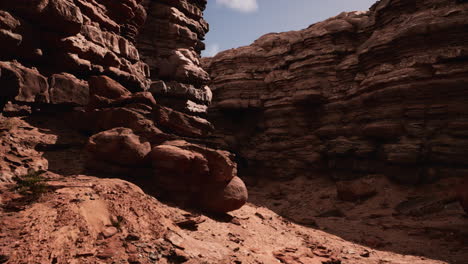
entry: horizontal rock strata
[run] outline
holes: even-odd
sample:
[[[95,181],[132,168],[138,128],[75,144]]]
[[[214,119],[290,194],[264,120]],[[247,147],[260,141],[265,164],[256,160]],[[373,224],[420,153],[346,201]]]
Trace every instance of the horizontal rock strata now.
[[[468,108],[466,103],[468,96],[468,51],[467,46],[468,4],[463,1],[439,0],[410,1],[384,0],[378,2],[367,12],[344,13],[299,31],[268,34],[255,41],[252,45],[222,52],[213,58],[206,58],[204,63],[212,78],[211,87],[214,94],[214,101],[210,112],[217,128],[223,128],[219,141],[244,157],[245,174],[259,174],[277,178],[311,174],[316,169],[325,170],[337,179],[346,180],[370,174],[383,173],[403,183],[415,183],[468,173]]]
[[[3,49],[0,55],[0,60],[15,60],[29,68],[37,68],[41,75],[48,77],[58,73],[66,72],[86,81],[89,76],[105,74],[121,82],[133,90],[141,90],[147,88],[149,84],[147,78],[149,74],[148,67],[140,59],[139,54],[134,44],[134,38],[145,21],[146,13],[139,1],[94,1],[72,0],[29,1],[21,0],[19,1],[1,1],[0,6],[0,29]],[[86,89],[78,81],[72,80],[77,82],[76,89]],[[51,79],[48,83],[53,86],[55,81]]]
[[[223,212],[238,209],[246,202],[247,194],[245,186],[237,176],[236,165],[230,153],[205,147],[200,142],[211,135],[215,129],[207,120],[199,116],[205,113],[213,97],[208,86],[209,74],[200,67],[200,52],[204,49],[203,38],[209,27],[202,17],[207,1],[125,0],[20,0],[16,1],[0,1],[0,39],[2,46],[0,53],[0,111],[6,116],[28,116],[53,114],[64,119],[63,124],[67,124],[80,132],[92,135],[86,147],[87,159],[86,166],[89,171],[113,176],[118,175],[132,178],[135,174],[146,179],[145,184],[157,186],[154,190],[156,194],[165,192],[169,196],[189,200],[195,196],[208,196],[207,192],[212,192],[212,198],[208,203],[201,200],[195,204],[203,209]],[[184,146],[174,146],[191,155],[200,156],[206,166],[198,174],[195,183],[190,169],[180,173],[179,169],[185,166],[191,167],[195,161],[174,158],[171,152],[153,153],[160,146],[172,145],[184,141]],[[9,170],[9,163],[4,166],[10,173],[0,175],[0,182],[9,181],[20,172],[39,167],[47,171],[47,164],[33,166],[16,162]],[[161,170],[160,164],[169,160],[174,166]],[[174,185],[184,190],[180,192],[174,191]],[[186,188],[198,190],[187,193]]]
[[[206,85],[209,80],[208,73],[201,68],[199,53],[205,48],[203,41],[208,29],[208,24],[203,18],[203,11],[206,5],[207,0],[187,1],[170,1],[164,0],[158,1],[144,0],[143,4],[148,14],[148,20],[139,37],[137,46],[143,59],[149,66],[153,81],[150,87],[150,91],[157,96],[160,103],[177,110],[196,115],[202,115],[206,113],[207,107],[211,101],[211,91]]]

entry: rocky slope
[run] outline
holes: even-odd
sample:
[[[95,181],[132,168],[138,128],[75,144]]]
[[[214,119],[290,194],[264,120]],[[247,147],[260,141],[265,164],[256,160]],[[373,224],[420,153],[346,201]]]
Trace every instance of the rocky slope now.
[[[202,16],[207,1],[131,0],[0,0],[0,188],[0,263],[303,263],[462,263],[466,258],[466,221],[453,191],[459,180],[449,178],[420,189],[395,185],[381,177],[366,177],[354,182],[337,184],[325,177],[300,178],[287,182],[255,182],[259,178],[250,178],[251,202],[244,206],[248,197],[246,186],[237,173],[237,162],[255,164],[234,145],[224,145],[242,154],[237,158],[213,141],[214,126],[204,118],[212,97],[208,74],[200,66],[200,50],[204,48],[202,41],[208,27]],[[215,105],[231,118],[252,122],[248,137],[267,121],[260,105],[253,111],[249,109],[229,111],[219,105],[233,105],[229,102]],[[308,91],[301,102],[322,97]],[[298,172],[297,162],[291,157],[289,168]],[[418,197],[429,189],[432,197]],[[236,132],[233,140],[246,140]],[[467,196],[459,195],[465,207]],[[460,15],[455,10],[446,17]],[[307,154],[312,145],[301,149]],[[434,4],[435,12],[444,7]],[[221,102],[227,98],[219,94]],[[459,149],[448,146],[445,150]]]
[[[421,183],[452,176],[463,177],[468,174],[468,110],[466,106],[468,74],[468,51],[467,47],[468,5],[465,1],[439,0],[409,1],[383,0],[373,5],[369,12],[344,13],[299,31],[267,34],[248,46],[222,52],[214,57],[205,59],[206,68],[212,77],[211,87],[214,94],[214,102],[210,110],[216,127],[221,130],[219,141],[227,148],[239,154],[245,175],[261,175],[273,178],[288,178],[300,175],[309,175],[315,171],[323,171],[337,180],[349,180],[376,173],[384,174],[401,183]]]
[[[391,263],[400,264],[410,263],[427,264],[466,263],[468,229],[460,207],[455,201],[445,205],[438,202],[447,199],[446,187],[457,183],[453,179],[418,188],[396,185],[380,177],[371,180],[381,194],[363,202],[340,201],[335,192],[335,184],[323,176],[312,179],[301,177],[290,181],[278,182],[267,179],[249,183],[250,202],[229,215],[214,215],[191,209],[181,209],[170,203],[162,203],[147,194],[150,184],[141,184],[140,179],[128,178],[141,186],[143,190],[128,181],[93,177],[83,168],[86,161],[81,145],[88,138],[66,126],[59,120],[51,121],[51,115],[35,116],[27,118],[7,118],[8,122],[0,122],[1,145],[12,144],[22,151],[24,162],[43,160],[48,163],[48,171],[40,175],[43,184],[28,185],[32,180],[0,185],[0,263],[201,263],[261,263],[314,264],[338,263],[361,264]],[[25,155],[34,151],[27,146],[40,145],[40,155]],[[422,200],[413,197],[429,191],[432,195]],[[11,165],[19,161],[8,155]]]

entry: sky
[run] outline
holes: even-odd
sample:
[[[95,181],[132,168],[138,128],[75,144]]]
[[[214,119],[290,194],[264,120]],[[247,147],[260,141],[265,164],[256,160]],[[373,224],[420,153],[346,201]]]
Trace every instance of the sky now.
[[[367,10],[377,0],[208,0],[208,5],[204,15],[205,19],[210,25],[210,30],[205,39],[206,49],[202,54],[204,56],[212,56],[221,51],[232,48],[248,45],[261,36],[268,33],[303,29],[316,22],[321,21],[345,11],[356,11]]]

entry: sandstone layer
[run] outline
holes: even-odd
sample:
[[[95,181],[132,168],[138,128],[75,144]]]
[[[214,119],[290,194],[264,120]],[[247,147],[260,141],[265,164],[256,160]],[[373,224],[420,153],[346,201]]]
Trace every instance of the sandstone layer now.
[[[200,67],[200,52],[204,47],[202,41],[209,25],[202,18],[207,1],[123,0],[118,1],[102,0],[45,0],[21,1],[0,1],[0,37],[2,44],[0,55],[0,109],[5,116],[23,116],[26,120],[39,115],[49,115],[51,123],[58,118],[65,124],[90,137],[86,146],[86,168],[96,174],[123,177],[145,181],[156,195],[165,194],[208,210],[222,212],[238,209],[247,201],[246,186],[237,176],[236,164],[231,153],[188,142],[198,142],[212,133],[213,127],[208,121],[198,116],[203,114],[211,100],[211,91],[207,84],[210,76]],[[40,158],[41,153],[35,149],[42,140],[32,138],[27,148],[31,153],[24,154],[13,144],[14,140],[6,140],[2,153],[8,158],[1,166],[0,182],[10,182],[17,177],[24,176],[31,170],[48,170],[47,161]],[[161,152],[157,155],[151,154],[160,146],[170,146],[175,142],[184,142],[179,152]],[[210,205],[205,201],[210,192],[214,195]],[[225,198],[235,200],[229,205],[224,206]],[[35,158],[25,163],[26,157],[33,154]],[[237,188],[232,188],[232,182],[236,183]],[[159,169],[165,161],[164,170]],[[199,170],[193,172],[194,165]]]
[[[468,45],[468,4],[464,1],[440,0],[406,1],[396,0],[382,0],[373,5],[369,12],[344,13],[299,31],[267,34],[248,46],[222,52],[214,57],[205,59],[204,63],[212,78],[210,85],[215,97],[210,113],[215,126],[220,130],[218,142],[240,155],[240,169],[246,175],[261,175],[274,178],[281,178],[313,174],[317,169],[330,174],[336,180],[349,180],[372,174],[384,174],[401,183],[421,183],[452,176],[465,176],[468,172],[468,89]]]
[[[205,47],[202,41],[209,28],[207,23],[203,18],[203,11],[207,5],[207,0],[187,1],[170,1],[164,0],[158,1],[144,0],[142,4],[148,12],[148,19],[138,39],[138,48],[142,58],[149,66],[153,81],[150,87],[150,91],[157,96],[160,103],[174,109],[196,115],[204,115],[211,100],[211,92],[207,84],[209,80],[208,73],[201,68],[200,61],[200,53]]]
[[[392,1],[381,2],[370,13],[342,15],[321,24],[325,29],[301,42],[299,38],[273,36],[274,41],[260,41],[262,58],[249,56],[253,64],[233,60],[243,69],[257,69],[260,62],[277,60],[279,74],[288,74],[282,66],[283,57],[305,66],[289,80],[277,76],[271,89],[260,77],[258,90],[237,90],[219,88],[220,76],[226,74],[228,84],[235,70],[227,69],[227,62],[218,60],[220,71],[215,80],[219,100],[215,109],[223,127],[231,121],[237,121],[238,130],[225,137],[224,149],[212,141],[215,127],[203,117],[212,98],[207,72],[200,68],[200,52],[208,26],[202,17],[206,0],[0,0],[0,232],[0,263],[217,263],[347,263],[352,264],[391,263],[432,264],[465,263],[467,258],[466,222],[456,197],[466,206],[466,187],[454,194],[459,179],[449,178],[422,186],[400,186],[383,177],[370,176],[354,181],[335,182],[326,177],[300,177],[284,182],[249,177],[250,196],[238,173],[236,161],[241,163],[241,173],[248,167],[287,176],[310,171],[312,165],[324,170],[324,161],[336,159],[333,171],[344,162],[325,151],[332,140],[315,131],[318,120],[343,131],[355,131],[340,126],[354,124],[349,119],[368,115],[350,102],[371,90],[386,91],[387,86],[366,88],[360,93],[347,95],[347,86],[340,90],[297,88],[296,79],[314,83],[307,73],[321,76],[321,83],[333,85],[373,68],[375,64],[387,59],[393,43],[382,45],[382,55],[369,50],[362,68],[356,50],[375,31],[400,24],[406,26],[398,15],[409,18],[406,24],[423,19],[428,32],[439,32],[440,36],[411,35],[415,41],[446,39],[449,45],[430,45],[458,50],[461,42],[450,34],[464,35],[466,5],[437,1],[428,1],[415,4]],[[464,67],[454,68],[455,62],[464,65],[463,55],[449,53],[436,58],[445,62],[451,70],[461,70],[433,80],[452,80],[454,75],[464,78]],[[350,57],[349,69],[330,73],[333,63],[314,64],[323,54],[335,61]],[[346,149],[339,157],[356,157],[363,148],[350,137],[351,149],[339,141],[336,149]],[[452,86],[445,86],[451,97],[441,97],[443,102],[456,103],[464,97]],[[375,138],[375,144],[393,144],[392,152],[409,149],[396,144],[400,140]],[[440,147],[444,151],[458,151],[463,134],[450,134],[457,145]],[[297,39],[288,58],[277,46]],[[408,54],[422,54],[405,43],[394,45]],[[343,105],[339,116],[344,123],[334,120],[336,104]],[[254,70],[247,76],[262,76],[271,70],[265,64],[265,72]],[[439,31],[433,29],[445,25],[438,14],[447,9],[442,16],[450,26]],[[433,93],[423,100],[420,93],[415,101],[436,100]],[[395,129],[380,129],[378,134],[391,135]],[[434,18],[426,17],[429,3],[433,8]],[[374,142],[374,137],[360,135],[359,140]],[[250,89],[243,72],[239,83]],[[455,172],[440,161],[438,169]],[[286,109],[290,126],[282,126]],[[303,137],[306,127],[316,136]],[[303,47],[304,60],[295,60]],[[416,117],[395,120],[405,124]],[[346,23],[342,19],[354,26],[345,34]],[[293,104],[282,93],[293,94]],[[453,152],[453,160],[458,162],[460,152]],[[309,163],[297,162],[305,154]],[[236,158],[227,148],[242,154]],[[445,116],[451,122],[454,116],[451,112]],[[464,116],[460,114],[458,119],[463,126]],[[370,156],[358,156],[361,162]],[[434,119],[427,119],[428,128]]]

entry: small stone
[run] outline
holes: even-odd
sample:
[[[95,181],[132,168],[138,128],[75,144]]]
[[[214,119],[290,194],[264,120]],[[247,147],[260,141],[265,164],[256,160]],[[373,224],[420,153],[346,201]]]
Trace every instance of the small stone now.
[[[248,192],[246,187],[243,181],[238,177],[234,177],[231,181],[224,186],[214,185],[209,187],[205,189],[201,199],[201,204],[202,208],[208,211],[219,213],[224,213],[236,210],[240,208],[247,202],[248,198]]]
[[[128,244],[127,243],[126,248],[127,253],[137,253],[138,251],[136,246],[132,244]]]
[[[113,257],[114,253],[112,249],[108,248],[107,248],[103,250],[102,250],[97,253],[96,257],[100,259],[108,259]]]
[[[106,238],[109,238],[115,235],[118,231],[119,230],[115,227],[111,226],[112,227],[107,227],[102,231],[102,235]]]
[[[175,246],[180,248],[184,248],[183,243],[184,243],[184,239],[178,234],[174,232],[170,231],[172,232],[168,232],[165,236],[165,239],[169,242]]]
[[[132,254],[134,255],[130,255],[128,258],[128,262],[131,264],[139,264],[141,263],[139,259],[139,256],[136,254]]]
[[[156,261],[157,259],[158,261],[160,257],[156,254],[154,253],[150,253],[149,256],[150,259]]]

